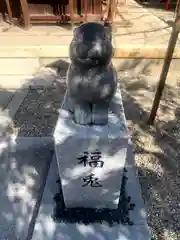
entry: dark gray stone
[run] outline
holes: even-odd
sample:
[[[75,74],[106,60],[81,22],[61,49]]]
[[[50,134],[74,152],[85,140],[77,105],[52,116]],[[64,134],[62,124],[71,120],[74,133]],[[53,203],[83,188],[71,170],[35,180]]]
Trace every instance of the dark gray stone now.
[[[70,113],[74,113],[75,102],[74,101],[68,94],[67,90],[64,97],[64,101],[62,105],[62,106],[66,106],[64,107],[69,110]]]
[[[97,65],[103,66],[107,66],[111,61],[111,59],[113,55],[113,47],[111,41],[111,31],[110,27],[105,27],[101,24],[94,22],[88,22],[90,23],[85,23],[75,29],[74,28],[73,39],[70,45],[70,59],[76,67],[82,67],[86,69]]]
[[[105,104],[111,101],[116,91],[117,87],[117,75],[115,70],[112,65],[111,60],[113,53],[113,49],[111,41],[111,34],[110,29],[105,27],[101,24],[94,22],[96,23],[87,23],[83,24],[75,29],[73,39],[70,45],[70,55],[71,63],[68,69],[67,74],[67,85],[69,97],[73,99],[76,104],[73,114],[75,114],[74,120],[81,125],[88,125],[92,124],[97,125],[104,125],[108,123],[108,110],[109,104]],[[91,105],[91,107],[87,107],[87,103]],[[89,121],[91,114],[91,121]],[[86,107],[83,106],[86,104]]]
[[[72,114],[69,110],[70,109],[72,105],[72,101],[69,102],[69,100],[67,92],[66,92],[63,103],[60,110],[59,111],[59,116],[56,127],[54,133],[54,138],[59,139],[64,136],[65,137],[72,136],[76,134],[81,138],[86,138],[86,136],[93,138],[97,137],[97,133],[99,137],[104,138],[108,137],[109,131],[111,131],[110,137],[111,135],[115,135],[118,133],[122,138],[130,136],[128,134],[126,123],[126,122],[123,105],[122,100],[121,91],[117,90],[116,94],[113,99],[113,100],[110,104],[108,115],[108,125],[99,126],[97,125],[88,126],[84,126],[76,124],[72,120],[73,115]],[[63,134],[59,132],[59,130],[63,130]]]
[[[108,115],[109,103],[103,102],[105,103],[93,104],[92,107],[92,124],[95,125],[106,125],[108,122]]]
[[[111,64],[103,68],[101,67],[96,66],[96,67],[84,70],[80,70],[76,67],[75,67],[71,64],[68,70],[67,75],[67,86],[70,97],[71,97],[76,101],[74,102],[82,103],[84,102],[92,104],[104,102],[105,101],[110,102],[114,95],[116,91],[117,85],[117,79],[116,75],[115,70]]]

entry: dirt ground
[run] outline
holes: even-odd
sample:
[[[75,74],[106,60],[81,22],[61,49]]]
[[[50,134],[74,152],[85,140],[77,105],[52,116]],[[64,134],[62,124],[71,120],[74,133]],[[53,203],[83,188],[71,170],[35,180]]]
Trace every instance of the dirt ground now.
[[[148,223],[152,231],[152,239],[165,240],[176,240],[180,239],[180,223],[179,219],[180,213],[180,160],[179,162],[180,148],[179,132],[180,126],[180,102],[179,97],[180,90],[179,79],[173,79],[173,84],[166,86],[156,120],[154,127],[148,127],[146,123],[156,88],[156,83],[150,81],[146,74],[141,74],[135,75],[119,72],[119,76],[127,121],[132,137],[139,179],[142,187],[142,191],[147,207],[148,219]],[[55,82],[51,88],[41,89],[30,89],[28,94],[19,109],[15,117],[14,122],[15,126],[18,130],[20,136],[48,136],[52,134],[58,115],[58,110],[62,101],[65,89],[65,84],[63,80]]]
[[[165,240],[172,240],[180,239],[180,225],[179,221],[180,211],[180,195],[179,191],[180,181],[180,173],[179,168],[180,164],[179,157],[179,133],[180,119],[179,96],[180,89],[178,85],[178,78],[174,88],[167,85],[165,89],[163,97],[156,121],[153,127],[148,127],[146,124],[149,114],[150,108],[154,94],[155,86],[152,86],[146,82],[146,77],[139,79],[124,79],[123,89],[124,103],[126,115],[132,136],[134,150],[143,196],[147,205],[148,219],[148,223],[152,231],[152,239]]]

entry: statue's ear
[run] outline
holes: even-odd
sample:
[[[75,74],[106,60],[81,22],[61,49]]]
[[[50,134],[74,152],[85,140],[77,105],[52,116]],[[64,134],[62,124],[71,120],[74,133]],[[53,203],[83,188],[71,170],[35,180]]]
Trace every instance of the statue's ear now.
[[[73,36],[76,36],[77,34],[78,28],[76,26],[73,30]]]
[[[107,24],[105,24],[104,27],[105,27],[106,37],[109,38],[110,41],[112,41],[112,29],[111,25]]]

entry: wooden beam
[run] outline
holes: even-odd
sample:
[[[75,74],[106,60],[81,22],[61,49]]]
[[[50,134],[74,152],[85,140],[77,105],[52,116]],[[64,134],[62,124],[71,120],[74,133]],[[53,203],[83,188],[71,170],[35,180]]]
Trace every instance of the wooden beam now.
[[[24,24],[25,29],[29,29],[30,25],[30,21],[29,12],[27,0],[20,0],[22,12]]]
[[[12,11],[10,3],[10,0],[6,0],[7,12],[8,10],[8,17],[11,24],[12,22]]]

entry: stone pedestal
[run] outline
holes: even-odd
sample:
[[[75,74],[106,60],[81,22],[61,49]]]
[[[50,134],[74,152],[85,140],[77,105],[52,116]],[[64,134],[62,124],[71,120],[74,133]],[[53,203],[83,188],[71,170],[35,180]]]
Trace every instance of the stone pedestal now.
[[[109,115],[108,124],[104,126],[83,126],[75,124],[72,118],[72,114],[68,110],[69,107],[66,93],[64,102],[59,112],[59,117],[55,128],[54,135],[55,149],[59,172],[64,200],[66,207],[108,208],[111,209],[115,209],[118,207],[123,171],[125,164],[126,155],[128,143],[128,137],[121,95],[122,94],[118,90],[111,104],[109,110]]]

